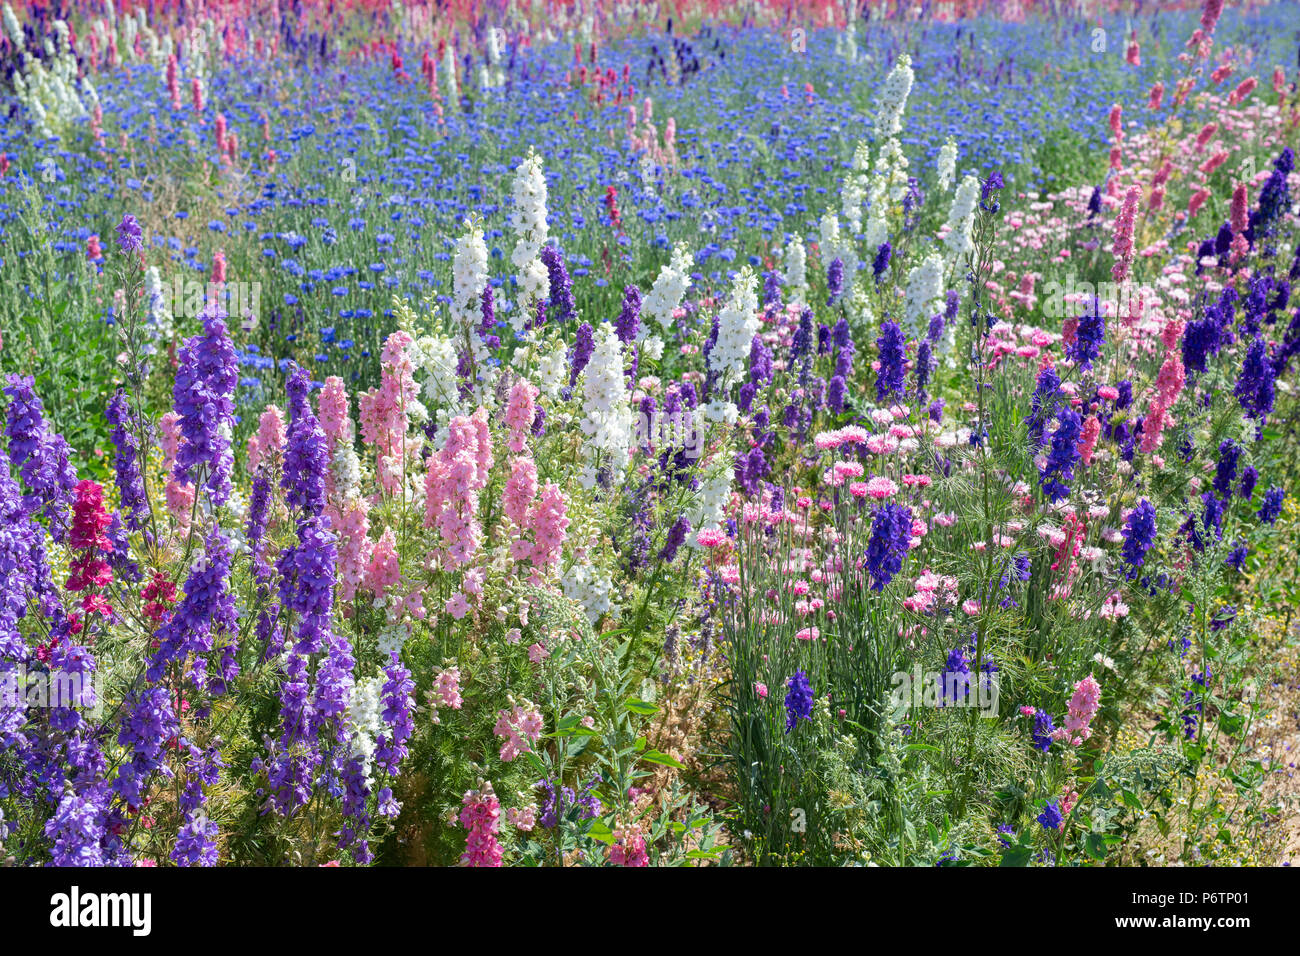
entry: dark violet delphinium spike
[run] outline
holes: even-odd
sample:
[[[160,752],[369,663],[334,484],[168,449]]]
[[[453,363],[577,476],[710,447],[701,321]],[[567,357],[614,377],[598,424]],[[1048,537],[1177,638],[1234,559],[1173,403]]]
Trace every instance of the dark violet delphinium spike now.
[[[401,663],[396,651],[392,651],[385,669],[385,681],[381,690],[381,716],[385,725],[377,737],[374,757],[376,766],[392,778],[400,773],[400,763],[408,754],[407,742],[414,731],[412,716],[414,684],[410,671]]]
[[[668,530],[668,535],[664,538],[663,547],[659,552],[659,561],[670,562],[677,557],[677,552],[686,541],[686,537],[690,532],[690,523],[685,515],[680,515]]]
[[[355,862],[361,866],[367,865],[373,858],[366,836],[370,831],[369,799],[371,795],[371,785],[362,757],[352,756],[345,761],[341,775],[343,780],[342,811],[344,818],[341,829],[337,832],[338,839],[337,846],[341,849],[349,849]]]
[[[9,457],[18,470],[27,493],[23,499],[24,508],[30,514],[49,518],[51,538],[60,543],[66,538],[68,520],[77,476],[69,461],[69,449],[62,435],[50,433],[44,418],[44,405],[35,394],[33,378],[10,373],[4,392],[9,400],[6,412],[6,434],[9,439]]]
[[[912,516],[911,510],[901,505],[890,503],[881,506],[874,515],[866,555],[866,567],[872,579],[871,590],[882,591],[900,570],[908,550],[911,536]]]
[[[118,729],[117,742],[129,751],[130,759],[119,764],[112,786],[122,803],[133,809],[142,808],[153,777],[164,765],[170,741],[182,742],[181,728],[172,708],[166,687],[155,683],[134,693],[124,701],[123,716]]]
[[[106,557],[119,579],[135,583],[142,579],[142,575],[138,563],[132,559],[127,531],[118,512],[114,510],[111,514],[111,521],[106,535],[113,548]]]
[[[109,437],[117,452],[114,462],[116,480],[122,512],[126,526],[134,532],[142,527],[147,507],[144,485],[140,470],[139,442],[133,428],[135,418],[123,390],[119,388],[110,400],[106,410],[106,419],[113,427]]]
[[[1034,392],[1031,399],[1031,413],[1024,419],[1029,429],[1029,438],[1032,448],[1040,448],[1043,442],[1043,431],[1057,404],[1056,398],[1061,386],[1061,380],[1053,367],[1043,368],[1039,374]]]
[[[1234,388],[1234,393],[1243,409],[1249,416],[1257,419],[1261,428],[1274,407],[1275,391],[1273,364],[1269,358],[1263,337],[1256,336],[1247,348],[1241,372]]]
[[[1261,523],[1271,525],[1275,523],[1280,514],[1286,495],[1284,490],[1280,487],[1272,487],[1265,494],[1260,508],[1257,513],[1257,518]]]
[[[160,681],[170,663],[185,661],[188,655],[195,655],[191,660],[191,670],[197,682],[203,675],[204,656],[214,648],[214,635],[221,633],[233,636],[237,633],[238,610],[228,586],[232,557],[231,541],[215,526],[205,538],[203,551],[192,564],[184,586],[184,598],[155,635],[158,645],[146,670],[146,678],[151,681]]]
[[[1206,541],[1201,534],[1213,532],[1216,540],[1222,540],[1222,520],[1224,512],[1224,504],[1216,498],[1212,492],[1205,492],[1200,496],[1202,504],[1202,514],[1200,520],[1193,514],[1187,512],[1187,518],[1179,532],[1186,534],[1192,547],[1198,552],[1204,550]]]
[[[485,286],[480,298],[481,312],[481,323],[479,329],[479,337],[487,349],[494,350],[500,346],[500,338],[494,334],[496,323],[494,293],[491,283]]]
[[[1275,379],[1281,377],[1287,370],[1291,360],[1296,354],[1300,354],[1300,308],[1297,308],[1273,355],[1271,362]]]
[[[877,401],[882,403],[892,396],[902,397],[905,387],[905,337],[898,323],[891,320],[884,320],[881,324],[880,336],[876,340],[879,356],[879,370],[876,383]]]
[[[801,360],[810,356],[813,343],[813,314],[811,310],[805,308],[800,315],[800,321],[792,337],[791,344],[790,363],[792,367]]]
[[[569,383],[570,387],[574,387],[579,377],[589,362],[595,350],[594,331],[589,323],[584,322],[578,327],[572,353],[572,360]]]
[[[814,696],[806,671],[799,670],[787,681],[788,692],[784,701],[787,713],[786,734],[790,733],[801,720],[811,721]]]
[[[1218,450],[1218,458],[1213,486],[1216,493],[1219,497],[1225,500],[1231,496],[1231,487],[1236,478],[1238,462],[1242,449],[1238,443],[1229,439],[1220,443]]]
[[[782,280],[780,275],[774,270],[769,270],[765,275],[763,297],[762,303],[764,307],[781,307],[781,290]]]
[[[757,387],[771,381],[773,376],[773,357],[771,352],[763,341],[761,335],[755,335],[751,342],[750,359],[750,379]]]
[[[848,390],[846,379],[841,375],[836,374],[831,378],[826,391],[826,403],[828,408],[837,415],[843,413],[845,409]]]
[[[941,707],[951,702],[955,704],[970,695],[970,663],[963,648],[959,646],[951,650],[946,659],[944,667],[940,673]]]
[[[832,305],[843,292],[844,286],[844,266],[841,258],[837,257],[830,262],[827,273],[828,295],[827,305]]]
[[[1273,297],[1268,305],[1268,313],[1265,321],[1270,325],[1274,325],[1285,309],[1290,299],[1291,293],[1291,284],[1286,278],[1277,282],[1274,288]]]
[[[1121,550],[1121,556],[1127,567],[1126,575],[1129,580],[1135,579],[1144,562],[1145,556],[1152,546],[1157,532],[1155,507],[1146,499],[1142,499],[1129,514],[1122,529],[1123,544]]]
[[[890,243],[886,241],[879,246],[875,255],[873,262],[873,277],[878,283],[881,279],[889,266],[892,254],[892,247]]]
[[[924,404],[928,399],[927,389],[929,382],[929,377],[933,369],[932,346],[930,340],[922,340],[918,346],[915,367],[915,388],[918,401]]]
[[[233,422],[234,405],[233,398],[238,379],[237,358],[225,325],[225,314],[216,304],[209,304],[201,314],[203,331],[189,339],[180,349],[173,393],[175,407],[180,416],[180,431],[184,440],[177,454],[175,476],[178,480],[206,487],[215,506],[223,505],[230,495],[233,460],[229,437]]]
[[[1073,468],[1080,458],[1078,447],[1079,439],[1082,432],[1082,417],[1070,408],[1058,412],[1059,426],[1053,434],[1047,458],[1040,473],[1040,483],[1045,494],[1054,502],[1070,495],[1070,489],[1067,483],[1073,480]]]
[[[576,302],[572,289],[572,282],[559,249],[551,245],[542,248],[540,258],[547,268],[549,278],[548,317],[560,322],[566,321],[576,316]]]
[[[1099,187],[1094,187],[1090,197],[1087,209],[1089,221],[1095,220],[1101,211],[1102,192]]]
[[[1247,466],[1243,471],[1239,489],[1239,493],[1242,498],[1247,501],[1251,499],[1259,477],[1257,469],[1253,466]]]
[[[1294,170],[1294,151],[1288,145],[1274,162],[1274,168],[1261,190],[1257,209],[1251,211],[1245,237],[1253,247],[1258,239],[1271,239],[1276,231],[1277,225],[1291,204],[1288,180],[1289,174]],[[1272,255],[1275,249],[1264,249],[1265,255]]]
[[[324,508],[326,478],[329,468],[329,459],[327,438],[310,404],[310,379],[306,369],[295,364],[291,368],[287,385],[289,418],[281,486],[284,490],[286,502],[308,516],[319,516]]]
[[[635,284],[630,284],[625,287],[621,310],[619,315],[614,324],[615,332],[622,343],[630,343],[636,340],[640,327],[640,312],[642,304],[642,297],[639,289]]]
[[[1033,720],[1032,739],[1035,747],[1045,754],[1049,751],[1052,741],[1052,735],[1055,728],[1051,715],[1039,708],[1034,711]]]
[[[1099,300],[1094,296],[1079,320],[1074,340],[1066,349],[1067,357],[1084,369],[1090,369],[1095,361],[1100,355],[1105,338],[1105,321]]]
[[[1207,312],[1203,317],[1188,322],[1185,328],[1182,345],[1183,362],[1187,373],[1204,373],[1207,368],[1207,360],[1209,356],[1217,354],[1221,344],[1221,336],[1220,327],[1216,317]]]
[[[1233,236],[1232,228],[1230,223],[1225,221],[1218,230],[1214,240],[1214,251],[1216,255],[1222,258],[1226,256],[1230,249]]]
[[[187,771],[188,781],[180,799],[179,808],[186,820],[178,832],[170,858],[179,866],[216,866],[219,856],[216,841],[219,831],[218,826],[204,810],[208,800],[203,787],[213,787],[218,781],[220,769],[224,766],[215,748],[204,751],[191,743]]]

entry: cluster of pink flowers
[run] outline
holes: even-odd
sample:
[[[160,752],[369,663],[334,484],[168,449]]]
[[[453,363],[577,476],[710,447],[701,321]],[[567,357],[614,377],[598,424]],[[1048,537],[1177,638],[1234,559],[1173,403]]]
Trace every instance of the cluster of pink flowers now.
[[[485,783],[481,789],[466,792],[463,797],[463,807],[459,815],[460,824],[468,831],[466,849],[460,860],[464,865],[475,867],[500,867],[502,863],[502,850],[498,838],[501,810],[500,803],[490,785]]]
[[[615,842],[606,849],[607,858],[612,865],[627,867],[649,867],[649,858],[644,836],[638,825],[615,828],[613,832]]]
[[[195,489],[189,482],[176,479],[174,473],[177,456],[182,439],[180,428],[180,413],[170,410],[160,418],[159,443],[164,455],[163,470],[167,478],[164,493],[168,510],[175,521],[180,537],[188,537],[192,513],[195,501]]]
[[[255,473],[263,461],[270,455],[282,452],[286,436],[286,428],[284,415],[281,409],[274,405],[267,405],[259,419],[258,431],[247,440],[247,466],[249,471]]]
[[[1079,746],[1092,735],[1090,724],[1100,707],[1101,687],[1092,674],[1076,683],[1074,692],[1068,705],[1068,709],[1064,724],[1053,732],[1053,739],[1057,741],[1067,741],[1073,746]]]
[[[511,711],[503,710],[498,711],[498,718],[493,733],[504,740],[499,756],[503,762],[511,762],[520,755],[531,751],[531,743],[540,739],[544,726],[543,719],[539,711],[527,703],[515,704]]]
[[[1112,276],[1116,282],[1123,283],[1127,278],[1134,255],[1134,227],[1136,214],[1142,191],[1140,186],[1134,185],[1129,188],[1124,198],[1122,206],[1114,224],[1113,253],[1115,261],[1112,267]]]
[[[77,553],[70,564],[70,574],[64,587],[71,592],[84,592],[81,603],[82,610],[88,615],[98,613],[107,617],[112,617],[112,607],[99,591],[112,583],[112,571],[102,555],[113,551],[113,546],[105,533],[113,521],[104,508],[102,486],[90,480],[80,480],[74,490],[73,514],[68,541],[69,547]],[[72,633],[79,633],[86,622],[78,616],[71,616]]]
[[[460,672],[458,667],[452,666],[439,671],[435,677],[432,693],[437,696],[437,705],[453,709],[460,709],[463,703],[459,688]]]
[[[508,447],[516,454],[523,452],[526,446],[527,437],[531,429],[536,413],[535,402],[540,390],[524,379],[518,379],[512,387],[505,416],[505,422],[510,432]]]
[[[436,454],[430,456],[425,484],[425,527],[439,529],[444,546],[447,565],[454,568],[468,564],[477,550],[482,535],[478,515],[478,493],[486,486],[492,464],[492,445],[486,410],[480,408],[471,416],[458,416],[451,421],[446,442]]]
[[[1166,350],[1166,355],[1156,379],[1156,393],[1151,400],[1149,410],[1144,422],[1140,450],[1144,453],[1154,452],[1161,445],[1163,429],[1173,422],[1168,413],[1182,391],[1186,378],[1180,347],[1184,324],[1181,320],[1171,319],[1162,330],[1161,337]]]
[[[379,386],[359,395],[359,403],[362,439],[367,444],[375,447],[378,458],[377,475],[386,494],[397,495],[404,483],[404,469],[408,458],[414,460],[423,442],[407,438],[410,410],[418,397],[418,387],[414,379],[414,367],[408,352],[413,340],[407,332],[399,330],[389,335],[381,353],[381,381]]]
[[[339,537],[336,573],[341,601],[351,601],[355,596],[357,588],[366,581],[373,562],[373,547],[368,537],[369,529],[368,508],[362,500],[353,497],[339,506],[327,505],[327,514],[331,523],[331,528]]]

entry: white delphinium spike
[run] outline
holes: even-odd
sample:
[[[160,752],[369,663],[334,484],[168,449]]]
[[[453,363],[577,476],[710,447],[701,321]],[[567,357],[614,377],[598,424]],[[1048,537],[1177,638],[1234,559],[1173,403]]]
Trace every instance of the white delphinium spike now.
[[[943,258],[937,253],[932,253],[924,261],[909,272],[906,284],[906,294],[905,311],[909,335],[919,337],[928,326],[929,319],[934,312],[937,301],[943,293],[944,265]]]
[[[587,438],[587,451],[602,454],[603,461],[611,470],[615,479],[620,479],[627,464],[632,441],[632,415],[628,404],[625,380],[625,358],[622,343],[610,322],[603,322],[595,332],[594,351],[584,373],[584,417],[580,427]],[[595,487],[596,471],[590,459],[584,466],[580,479],[585,488]]]
[[[642,304],[642,315],[652,319],[665,329],[671,326],[674,312],[679,306],[691,282],[690,271],[693,264],[693,257],[685,243],[679,242],[674,248],[669,262],[662,267],[650,291],[645,297]]]
[[[894,136],[900,133],[902,128],[901,120],[914,79],[910,56],[902,53],[887,77],[882,91],[873,134],[877,140]]]
[[[955,192],[947,223],[948,231],[944,238],[944,243],[948,250],[948,263],[950,269],[960,264],[969,253],[974,250],[973,230],[976,207],[980,191],[980,185],[976,176],[966,175]]]
[[[22,53],[25,49],[25,41],[22,29],[10,3],[6,2],[0,12],[0,16],[3,20],[4,30],[10,41],[18,52]]]
[[[717,374],[723,390],[743,377],[753,338],[760,328],[760,321],[758,317],[757,277],[750,266],[744,265],[733,281],[731,293],[718,315],[718,334],[708,360],[709,368]]]
[[[453,290],[451,308],[451,316],[463,330],[462,334],[469,341],[476,364],[482,364],[487,358],[486,349],[476,332],[476,326],[479,319],[480,298],[489,281],[488,254],[481,225],[466,218],[465,223],[466,232],[457,240],[453,258]]]
[[[161,281],[158,266],[149,266],[145,273],[144,286],[145,297],[148,304],[147,320],[154,326],[156,336],[165,341],[170,341],[175,333],[173,318],[168,302],[168,298]]]
[[[511,260],[517,271],[517,278],[520,288],[520,302],[511,320],[517,331],[521,331],[536,303],[549,296],[549,280],[547,272],[539,257],[549,235],[547,203],[548,191],[541,160],[534,148],[530,147],[527,155],[516,169],[512,187],[513,206],[510,216],[510,225],[517,238]]]
[[[863,141],[859,141],[855,149],[849,174],[845,178],[841,196],[842,212],[852,234],[860,232],[862,228],[862,209],[867,196],[868,181],[870,176],[870,154],[867,144]]]
[[[456,62],[453,49],[449,44],[445,50],[443,60],[438,72],[446,85],[445,94],[450,104],[454,106],[458,103],[459,94],[456,73]]]
[[[827,270],[835,257],[841,260],[846,288],[851,283],[856,275],[858,264],[857,252],[851,236],[844,236],[841,231],[838,217],[828,209],[819,222],[819,235],[822,264]]]
[[[955,178],[957,157],[957,145],[953,138],[949,137],[940,151],[938,157],[938,186],[940,191],[946,192]]]
[[[692,507],[687,511],[688,519],[696,533],[691,535],[688,540],[692,547],[698,546],[697,536],[699,531],[718,527],[726,519],[726,507],[730,497],[733,471],[725,465],[713,471],[703,480]]]

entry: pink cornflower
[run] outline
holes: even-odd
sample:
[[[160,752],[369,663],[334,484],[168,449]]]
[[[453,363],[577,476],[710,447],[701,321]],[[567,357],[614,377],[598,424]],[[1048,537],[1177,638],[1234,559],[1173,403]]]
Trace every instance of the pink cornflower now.
[[[719,529],[713,528],[706,528],[699,531],[696,536],[697,543],[702,547],[711,549],[722,545],[727,539],[727,535]]]

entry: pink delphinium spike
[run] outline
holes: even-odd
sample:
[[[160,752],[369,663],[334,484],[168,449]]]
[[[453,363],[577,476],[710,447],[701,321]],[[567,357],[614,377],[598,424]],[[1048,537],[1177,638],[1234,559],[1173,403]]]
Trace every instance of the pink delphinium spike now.
[[[1122,283],[1127,279],[1134,252],[1133,245],[1135,217],[1142,190],[1136,185],[1130,187],[1124,199],[1123,204],[1115,222],[1113,251],[1115,262],[1112,268],[1112,276],[1116,282]]]

